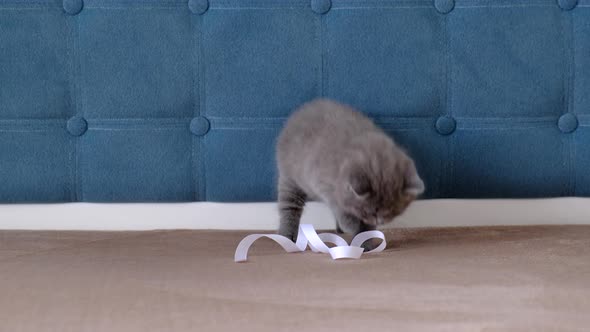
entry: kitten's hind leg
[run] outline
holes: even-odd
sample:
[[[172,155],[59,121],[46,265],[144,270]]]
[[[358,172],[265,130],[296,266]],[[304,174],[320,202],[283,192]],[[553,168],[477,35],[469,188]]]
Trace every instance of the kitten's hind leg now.
[[[289,181],[279,180],[278,195],[278,202],[280,218],[280,225],[278,233],[296,242],[300,220],[307,197],[305,193],[297,186]]]

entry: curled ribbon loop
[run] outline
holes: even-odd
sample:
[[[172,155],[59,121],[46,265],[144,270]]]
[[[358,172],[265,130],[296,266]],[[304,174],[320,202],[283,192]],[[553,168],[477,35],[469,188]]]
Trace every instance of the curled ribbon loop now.
[[[386,242],[384,234],[380,231],[375,230],[363,232],[356,235],[352,240],[350,245],[341,237],[335,234],[329,233],[323,233],[318,235],[312,224],[301,224],[298,231],[298,235],[296,243],[283,236],[275,234],[252,234],[245,237],[237,246],[234,257],[234,262],[241,262],[246,261],[249,248],[255,241],[261,238],[268,238],[278,243],[286,252],[300,252],[305,251],[308,246],[314,252],[327,253],[331,255],[332,259],[338,259],[347,258],[356,259],[360,258],[364,250],[361,246],[364,242],[370,239],[377,238],[382,240],[381,244],[376,248],[366,253],[375,253],[383,251],[386,246]],[[330,248],[325,244],[326,242],[335,244],[335,247]]]

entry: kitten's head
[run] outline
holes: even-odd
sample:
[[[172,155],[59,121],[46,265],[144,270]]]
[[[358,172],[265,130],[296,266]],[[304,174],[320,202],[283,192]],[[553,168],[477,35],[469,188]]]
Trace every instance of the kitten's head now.
[[[371,143],[365,146],[361,146],[352,153],[350,158],[341,166],[340,175],[340,182],[342,186],[338,192],[340,208],[349,213],[359,218],[365,223],[371,225],[380,225],[390,222],[396,217],[404,212],[408,205],[424,192],[424,184],[418,174],[413,161],[406,153],[386,137],[372,139]]]

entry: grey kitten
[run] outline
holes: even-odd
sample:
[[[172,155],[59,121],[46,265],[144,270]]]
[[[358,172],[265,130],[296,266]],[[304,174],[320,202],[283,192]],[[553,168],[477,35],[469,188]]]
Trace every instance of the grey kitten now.
[[[337,222],[337,230],[354,234],[373,229],[392,220],[406,209],[408,205],[424,191],[424,184],[418,175],[413,161],[394,141],[368,118],[350,107],[327,99],[318,99],[305,104],[294,112],[288,120],[278,139],[276,152],[279,176],[278,183],[278,198],[280,218],[279,234],[296,241],[300,219],[306,201],[318,200],[324,202],[332,211]],[[367,242],[363,245],[367,251],[371,249],[378,243]]]

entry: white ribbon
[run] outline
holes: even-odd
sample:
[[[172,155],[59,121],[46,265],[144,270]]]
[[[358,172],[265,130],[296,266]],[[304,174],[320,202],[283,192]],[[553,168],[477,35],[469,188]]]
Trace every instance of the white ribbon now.
[[[234,261],[239,262],[246,261],[249,248],[256,240],[265,237],[274,240],[287,252],[301,252],[306,250],[308,245],[313,252],[329,253],[333,259],[338,259],[347,258],[356,259],[360,258],[364,250],[361,246],[366,241],[373,238],[381,239],[382,243],[376,248],[366,253],[374,253],[383,251],[386,246],[386,242],[384,234],[380,231],[375,230],[363,232],[356,235],[352,240],[350,245],[341,237],[335,234],[327,233],[317,234],[312,224],[300,224],[296,243],[283,236],[275,234],[252,234],[245,237],[238,245],[235,252]],[[335,247],[329,248],[324,242],[334,243]]]

